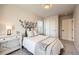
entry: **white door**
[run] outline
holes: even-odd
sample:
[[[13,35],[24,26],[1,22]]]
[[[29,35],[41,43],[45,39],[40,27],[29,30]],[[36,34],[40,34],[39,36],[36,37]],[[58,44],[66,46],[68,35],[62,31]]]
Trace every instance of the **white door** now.
[[[68,40],[73,41],[73,24],[72,19],[64,19],[66,20],[62,20],[62,32],[61,30],[62,34],[62,39],[64,40]]]

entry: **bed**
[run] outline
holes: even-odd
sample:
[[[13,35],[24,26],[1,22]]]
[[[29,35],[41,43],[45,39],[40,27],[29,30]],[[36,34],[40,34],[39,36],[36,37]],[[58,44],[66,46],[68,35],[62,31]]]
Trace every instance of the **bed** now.
[[[35,55],[56,55],[60,54],[60,50],[64,48],[61,42],[58,38],[51,37],[42,35],[36,35],[38,36],[28,37],[24,37],[23,40],[23,47],[27,49],[29,51]]]

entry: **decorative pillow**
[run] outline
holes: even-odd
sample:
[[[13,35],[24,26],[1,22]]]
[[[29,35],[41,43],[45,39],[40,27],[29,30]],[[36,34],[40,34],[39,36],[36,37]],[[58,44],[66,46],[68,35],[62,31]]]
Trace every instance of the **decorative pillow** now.
[[[36,36],[38,35],[37,31],[34,30],[33,32],[35,37]]]
[[[37,28],[32,28],[33,34],[35,36],[37,36],[38,35],[37,30]]]
[[[33,31],[27,31],[27,36],[30,37],[34,36],[33,33]]]

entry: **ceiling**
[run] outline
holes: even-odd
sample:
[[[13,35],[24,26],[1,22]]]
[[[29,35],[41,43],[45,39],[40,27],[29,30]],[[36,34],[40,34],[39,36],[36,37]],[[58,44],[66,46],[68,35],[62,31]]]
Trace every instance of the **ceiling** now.
[[[27,9],[38,15],[43,17],[56,15],[65,14],[67,15],[68,14],[73,12],[75,8],[75,4],[52,4],[52,8],[48,9],[44,9],[41,4],[27,4],[23,5],[17,5],[19,6],[26,9],[27,11]]]

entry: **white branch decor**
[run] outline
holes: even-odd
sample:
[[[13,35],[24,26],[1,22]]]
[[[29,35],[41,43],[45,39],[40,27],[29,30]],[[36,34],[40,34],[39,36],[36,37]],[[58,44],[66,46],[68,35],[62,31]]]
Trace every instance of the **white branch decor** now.
[[[19,21],[24,29],[26,30],[29,29],[31,31],[32,28],[36,28],[37,24],[37,23],[32,22],[24,20],[23,22],[21,19]]]

